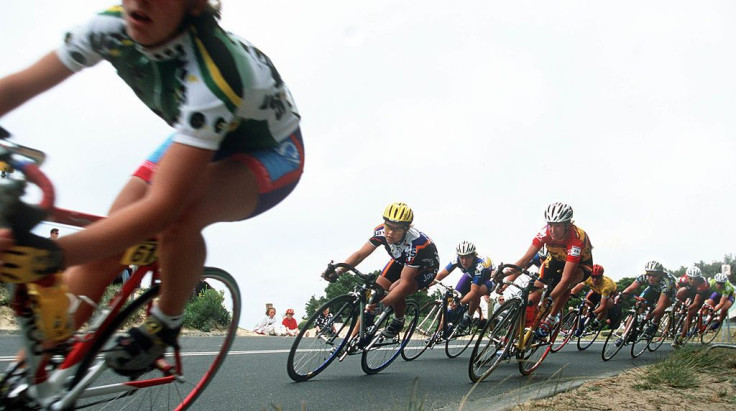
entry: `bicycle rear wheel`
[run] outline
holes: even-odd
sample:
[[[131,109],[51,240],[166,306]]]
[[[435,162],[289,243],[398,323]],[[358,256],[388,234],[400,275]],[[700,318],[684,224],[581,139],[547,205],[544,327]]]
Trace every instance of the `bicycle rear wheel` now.
[[[539,367],[551,350],[552,346],[555,342],[560,329],[560,324],[559,322],[547,337],[537,337],[532,330],[531,340],[533,341],[527,343],[525,348],[518,353],[517,357],[519,365],[519,371],[524,375],[530,375]]]
[[[627,344],[626,340],[628,339],[635,325],[636,320],[635,318],[635,314],[631,313],[621,322],[620,326],[613,330],[611,330],[607,337],[602,350],[602,358],[605,362],[611,359],[620,351],[623,346]]]
[[[381,324],[376,324],[377,330],[368,348],[363,351],[361,358],[361,367],[366,374],[376,374],[390,365],[399,355],[411,338],[416,326],[419,314],[419,309],[417,304],[413,301],[407,301],[404,326],[397,336],[393,338],[387,338],[383,337],[382,332],[389,324],[393,317],[387,315]]]
[[[419,316],[417,325],[413,334],[407,343],[401,351],[402,358],[407,361],[411,361],[419,357],[426,349],[435,344],[436,340],[440,337],[439,334],[441,327],[441,321],[443,317],[442,311],[442,303],[434,301],[426,304],[419,310]]]
[[[579,351],[585,350],[591,346],[595,341],[601,332],[605,325],[605,322],[601,322],[599,326],[595,327],[594,328],[592,320],[588,320],[582,333],[577,339],[577,347]]]
[[[631,351],[631,355],[633,358],[637,358],[647,351],[647,348],[651,340],[645,338],[645,332],[650,325],[652,320],[649,320],[639,323],[636,329],[636,337],[632,344]]]
[[[468,370],[471,381],[476,382],[484,380],[495,370],[508,354],[515,339],[518,319],[521,312],[521,300],[514,299],[506,302],[492,314],[484,328],[480,331],[470,357]]]
[[[667,338],[670,327],[671,321],[671,313],[668,312],[663,316],[661,320],[658,328],[654,336],[647,346],[648,350],[652,352],[656,351],[663,343],[666,338]]]
[[[334,298],[328,301],[316,310],[302,327],[291,348],[287,360],[287,372],[291,379],[296,382],[306,381],[314,377],[324,370],[333,360],[339,356],[349,338],[350,332],[354,327],[357,321],[358,315],[356,308],[356,297],[346,294]],[[318,322],[322,324],[318,330]]]
[[[237,331],[242,303],[239,288],[230,274],[218,268],[205,267],[201,279],[208,285],[187,303],[185,324],[178,341],[180,348],[159,358],[151,369],[134,376],[122,376],[109,369],[102,358],[97,358],[116,347],[115,335],[133,326],[149,315],[150,309],[159,295],[159,286],[155,285],[146,290],[121,310],[107,328],[98,330],[99,336],[81,362],[71,386],[83,389],[74,406],[81,408],[101,404],[118,410],[161,409],[187,409],[202,393],[212,380],[227,354]],[[202,304],[207,305],[206,318],[195,315]],[[202,330],[188,330],[188,324],[196,326],[197,322]],[[116,393],[100,393],[106,389],[113,390]],[[97,370],[101,374],[92,376]]]
[[[551,344],[551,352],[556,352],[562,349],[570,340],[574,332],[579,327],[580,312],[575,310],[565,314],[559,326],[559,333],[555,342],[556,343]]]
[[[462,354],[474,341],[479,331],[478,326],[480,319],[474,318],[462,333],[458,333],[457,326],[454,329],[452,333],[445,343],[445,352],[448,358],[455,358]]]

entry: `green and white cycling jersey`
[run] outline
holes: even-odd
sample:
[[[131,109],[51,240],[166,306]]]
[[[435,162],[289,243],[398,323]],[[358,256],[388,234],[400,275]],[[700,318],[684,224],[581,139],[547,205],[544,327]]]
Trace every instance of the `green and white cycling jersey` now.
[[[714,278],[709,279],[710,291],[721,295],[722,296],[735,296],[735,290],[734,285],[727,281],[724,284],[723,288],[719,289],[717,288],[717,284]]]
[[[147,106],[176,130],[174,141],[191,146],[228,153],[235,153],[275,147],[298,128],[300,116],[287,87],[268,57],[251,44],[222,29],[210,14],[189,18],[183,33],[167,43],[155,48],[146,48],[134,42],[126,33],[121,6],[115,6],[97,15],[86,24],[67,33],[64,44],[57,51],[57,55],[68,68],[75,71],[92,66],[104,59],[114,66],[118,74]]]

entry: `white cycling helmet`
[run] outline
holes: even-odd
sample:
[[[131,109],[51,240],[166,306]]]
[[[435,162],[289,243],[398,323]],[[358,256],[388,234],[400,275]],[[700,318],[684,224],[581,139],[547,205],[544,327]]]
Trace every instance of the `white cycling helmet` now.
[[[466,241],[462,241],[456,248],[456,251],[458,256],[464,256],[471,255],[476,253],[476,249],[475,245],[471,242]]]
[[[728,276],[724,273],[719,273],[715,275],[714,278],[717,283],[726,283],[728,280]]]
[[[549,205],[545,211],[544,215],[545,219],[548,223],[560,223],[571,222],[573,215],[573,211],[572,207],[563,203],[557,202]]]
[[[686,271],[686,273],[687,277],[691,278],[702,277],[702,273],[700,269],[696,266],[690,266]]]
[[[657,261],[653,260],[651,260],[645,264],[645,272],[649,272],[664,273],[664,269],[662,265],[662,264]]]

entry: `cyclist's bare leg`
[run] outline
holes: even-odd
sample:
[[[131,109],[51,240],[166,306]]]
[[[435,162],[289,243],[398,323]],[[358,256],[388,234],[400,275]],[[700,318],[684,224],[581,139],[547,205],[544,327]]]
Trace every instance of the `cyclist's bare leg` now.
[[[159,260],[162,270],[161,297],[159,301],[159,309],[166,315],[180,315],[189,299],[191,292],[197,284],[203,268],[206,254],[206,247],[201,231],[209,225],[218,222],[237,221],[247,219],[255,211],[258,201],[258,189],[255,177],[251,171],[240,162],[226,159],[209,165],[204,171],[205,182],[200,185],[203,189],[180,218],[159,236],[160,244]]]
[[[670,306],[671,302],[669,297],[665,293],[661,293],[654,309],[652,313],[652,318],[653,322],[658,323],[664,314],[666,309]]]
[[[471,284],[470,290],[461,300],[461,304],[468,304],[468,313],[472,318],[473,314],[479,309],[481,295],[483,295],[488,291],[484,285]],[[482,319],[482,313],[481,316]]]
[[[558,314],[565,306],[570,297],[570,291],[572,288],[583,280],[584,276],[583,270],[578,266],[571,270],[567,270],[567,263],[559,283],[555,287],[549,295],[555,300],[549,315],[554,316]]]
[[[118,255],[88,264],[71,267],[65,271],[65,279],[72,294],[87,296],[98,303],[107,286],[113,282],[115,278],[123,269],[119,262],[122,255]],[[118,210],[142,198],[148,190],[148,184],[139,178],[133,176],[121,191],[111,206],[109,214],[113,214]],[[74,315],[75,326],[79,328],[89,317],[93,311],[93,307],[88,304],[81,304]]]

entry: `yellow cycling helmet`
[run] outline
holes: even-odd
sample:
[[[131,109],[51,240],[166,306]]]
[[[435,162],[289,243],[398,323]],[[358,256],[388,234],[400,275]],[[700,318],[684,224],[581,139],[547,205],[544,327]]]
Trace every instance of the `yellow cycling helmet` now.
[[[389,205],[384,209],[383,217],[385,221],[400,224],[406,227],[410,226],[413,220],[413,213],[410,207],[403,203],[396,202]]]

